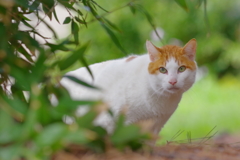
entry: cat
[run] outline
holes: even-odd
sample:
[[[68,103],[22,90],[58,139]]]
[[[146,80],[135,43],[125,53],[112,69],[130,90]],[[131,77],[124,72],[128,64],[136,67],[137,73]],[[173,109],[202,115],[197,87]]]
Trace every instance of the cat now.
[[[94,90],[79,85],[66,78],[61,79],[61,83],[69,92],[71,97],[76,100],[85,99],[97,100],[101,99],[110,106],[112,113],[117,117],[121,111],[125,109],[126,113],[126,124],[138,123],[139,121],[151,119],[154,123],[151,127],[151,132],[154,134],[158,134],[164,125],[176,109],[182,97],[182,94],[189,89],[194,84],[197,68],[197,64],[195,61],[196,50],[197,44],[196,39],[192,39],[183,47],[172,45],[167,45],[159,48],[153,45],[150,41],[146,41],[146,46],[148,53],[143,55],[134,55],[120,59],[106,61],[101,63],[97,63],[89,66],[94,76],[93,80],[85,67],[83,67],[65,74],[70,75],[83,80],[101,88],[101,90]],[[102,112],[95,120],[95,124],[104,127],[110,134],[114,129],[114,118],[106,112]],[[83,114],[84,108],[80,107],[79,113]]]

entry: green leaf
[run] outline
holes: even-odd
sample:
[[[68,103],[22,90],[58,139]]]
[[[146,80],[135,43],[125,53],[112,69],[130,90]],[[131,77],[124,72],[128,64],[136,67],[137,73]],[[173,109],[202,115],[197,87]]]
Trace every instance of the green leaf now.
[[[153,19],[149,13],[140,5],[135,5],[135,9],[136,9],[143,14],[144,14],[147,19],[148,22],[151,26],[155,32],[155,33],[161,42],[162,40],[162,39],[156,30],[155,23],[154,24]]]
[[[72,112],[75,112],[78,107],[81,106],[92,106],[96,104],[98,102],[92,101],[83,101],[83,100],[81,101],[73,100],[69,97],[66,97],[59,99],[59,101],[58,105],[53,109],[56,111],[60,113],[63,113],[63,115],[70,114],[72,114]]]
[[[77,10],[77,13],[81,16],[83,16],[83,13],[79,10]]]
[[[127,54],[127,53],[120,43],[118,39],[112,30],[107,26],[103,23],[101,23],[101,25],[105,30],[110,37],[114,43],[123,53]]]
[[[47,58],[45,54],[41,52],[39,55],[39,56],[36,62],[35,61],[35,65],[32,68],[32,73],[30,77],[31,77],[31,82],[41,83],[44,77],[44,73],[47,69],[47,67],[45,63]]]
[[[111,27],[111,28],[120,33],[121,31],[117,26],[107,19],[105,18],[102,19]]]
[[[113,144],[117,145],[126,143],[137,138],[138,137],[139,137],[140,132],[140,128],[136,126],[132,125],[128,125],[130,126],[124,126],[115,131],[111,137],[111,142],[112,140]]]
[[[18,97],[19,99],[20,100],[25,103],[27,104],[28,103],[26,99],[22,90],[18,88],[14,83],[11,87],[12,95],[14,97]]]
[[[88,137],[89,137],[89,136],[88,132],[84,129],[77,129],[79,130],[74,130],[70,132],[65,136],[63,137],[64,141],[66,141],[70,144],[76,143],[81,144],[86,144],[90,142],[88,141],[90,141]]]
[[[80,79],[72,76],[66,75],[64,77],[69,79],[74,82],[89,88],[96,89],[100,90],[99,89],[99,88],[88,83],[83,81],[83,80]]]
[[[99,137],[103,137],[107,135],[107,133],[106,129],[102,128],[104,127],[99,126],[95,126],[92,128],[90,129],[95,132],[95,134],[96,132]]]
[[[77,61],[83,57],[83,55],[87,48],[89,44],[90,43],[87,43],[83,45],[74,51],[73,52],[70,56],[65,59],[60,61],[58,64],[58,65],[60,69],[60,70],[64,70],[71,66],[72,65]]]
[[[55,5],[55,1],[53,0],[45,0],[43,1],[42,2],[42,6],[43,10],[47,16],[48,16],[51,21],[52,19],[52,13],[54,9]]]
[[[84,24],[87,28],[87,23],[84,18],[82,21],[81,19],[75,16],[75,20],[81,24]]]
[[[185,0],[175,0],[176,3],[181,6],[184,10],[188,12],[189,10]]]
[[[61,6],[65,6],[64,7],[74,11],[77,12],[77,10],[72,6],[74,5],[69,4],[69,1],[67,0],[62,0],[57,2],[63,5]]]
[[[32,57],[31,56],[29,52],[28,54],[28,52],[23,46],[21,43],[17,42],[16,46],[17,45],[16,47],[17,51],[25,57],[28,61],[33,63]]]
[[[129,6],[132,13],[133,14],[137,13],[136,12],[136,9],[132,6]]]
[[[33,29],[33,27],[23,19],[22,20],[21,22],[28,27],[32,29]]]
[[[86,61],[84,57],[82,57],[84,56],[80,57],[80,60],[82,63],[86,68],[91,76],[92,80],[94,80],[94,77]]]
[[[30,19],[21,14],[19,16],[23,19],[27,21],[32,21]]]
[[[97,115],[95,112],[91,111],[88,112],[80,117],[77,118],[76,121],[79,126],[83,128],[91,128],[93,126],[92,122],[93,122]]]
[[[70,17],[66,17],[63,23],[63,24],[67,24],[71,22],[71,18]]]
[[[10,99],[4,96],[3,95],[3,99],[7,102],[9,106],[13,108],[15,111],[19,112],[24,115],[27,113],[28,108],[26,103],[25,103],[17,97],[14,97],[14,99]]]
[[[91,2],[97,6],[104,11],[108,13],[109,13],[109,12],[99,5],[99,4],[92,0]]]
[[[30,84],[31,84],[30,80],[31,79],[25,78],[29,76],[29,74],[28,70],[21,68],[17,66],[12,65],[11,68],[11,73],[10,73],[12,77],[14,77],[16,81],[16,85],[20,88],[24,90],[29,91],[30,89]],[[24,65],[24,61],[22,60],[17,60],[16,59],[17,63],[21,64],[23,63]]]
[[[72,31],[72,35],[74,36],[75,42],[78,46],[79,42],[79,27],[77,23],[73,20],[72,21],[71,27]]]
[[[17,3],[18,5],[23,7],[24,8],[28,8],[29,6],[29,2],[26,0],[21,0],[19,1],[15,1],[16,5]]]
[[[52,10],[51,12],[50,8],[46,7],[48,6],[42,5],[43,10],[47,16],[48,16],[51,21],[52,19]]]
[[[3,105],[3,103],[1,100],[0,108],[0,146],[4,144],[10,143],[19,139],[19,133],[21,130],[21,125],[17,123],[16,122],[13,118],[13,117],[3,110],[1,108],[5,108],[1,105]],[[0,150],[1,152],[1,148]],[[10,133],[12,134],[9,134]]]
[[[20,149],[23,147],[17,144],[11,144],[13,145],[2,146],[4,147],[0,146],[0,159],[3,160],[9,160],[18,159],[20,157],[19,152],[20,154]]]
[[[60,24],[59,20],[57,16],[56,9],[54,7],[53,14],[57,22]]]
[[[131,1],[129,6],[132,13],[133,14],[137,13],[136,12],[136,8],[134,7],[134,3],[132,2]]]
[[[40,4],[40,2],[36,0],[29,6],[29,8],[32,12],[33,11],[37,10]]]
[[[198,0],[197,5],[196,7],[198,8],[203,4],[201,3],[205,0]]]
[[[38,136],[37,136],[35,140],[38,145],[42,147],[46,146],[50,147],[56,143],[60,143],[58,142],[66,135],[68,131],[67,129],[67,125],[62,123],[56,123],[49,125],[42,130]]]
[[[47,44],[50,48],[52,52],[54,52],[58,50],[64,51],[68,51],[70,50],[66,47],[65,47],[63,43],[59,44],[46,43],[46,46]]]

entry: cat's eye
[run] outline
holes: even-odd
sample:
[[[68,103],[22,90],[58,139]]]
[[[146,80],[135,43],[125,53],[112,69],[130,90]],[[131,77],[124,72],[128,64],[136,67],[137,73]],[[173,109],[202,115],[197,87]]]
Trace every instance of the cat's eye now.
[[[187,69],[186,68],[185,66],[181,66],[180,68],[179,66],[178,72],[183,72]]]
[[[159,70],[160,72],[165,74],[166,72],[167,74],[167,69],[163,68],[165,67],[160,67]]]

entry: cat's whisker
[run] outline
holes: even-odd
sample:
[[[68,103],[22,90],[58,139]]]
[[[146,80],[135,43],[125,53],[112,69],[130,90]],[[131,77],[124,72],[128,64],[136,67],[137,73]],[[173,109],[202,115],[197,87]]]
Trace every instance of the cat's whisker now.
[[[160,90],[164,89],[162,88],[164,87],[159,87],[159,89],[157,90],[153,90],[153,94],[149,96],[151,97],[149,98],[152,98],[155,94],[158,95]]]

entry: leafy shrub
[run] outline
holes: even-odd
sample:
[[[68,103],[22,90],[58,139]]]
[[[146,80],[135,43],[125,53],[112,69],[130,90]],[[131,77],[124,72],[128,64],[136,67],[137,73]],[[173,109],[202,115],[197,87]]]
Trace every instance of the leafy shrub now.
[[[86,15],[92,14],[89,17],[98,22],[106,32],[119,50],[125,53],[125,51],[114,32],[119,30],[115,25],[104,17],[98,14],[98,9],[108,13],[94,1],[90,0],[69,1],[67,0],[16,0],[0,1],[0,85],[0,159],[6,160],[13,159],[48,159],[55,152],[66,147],[71,144],[78,144],[92,149],[97,152],[104,152],[107,145],[111,145],[117,148],[122,149],[128,147],[134,150],[141,148],[144,140],[148,139],[148,135],[141,133],[139,128],[133,125],[124,126],[124,116],[120,115],[116,123],[116,129],[112,135],[108,135],[105,129],[98,126],[94,126],[92,122],[98,113],[96,108],[102,103],[97,101],[72,100],[68,93],[59,83],[62,72],[66,70],[74,64],[79,61],[88,68],[84,55],[90,43],[80,43],[80,39],[79,32],[80,26],[88,26],[90,22],[86,22]],[[60,42],[55,31],[44,18],[55,19],[60,23],[55,9],[56,5],[62,5],[69,13],[63,23],[71,25],[71,35]],[[28,15],[34,15],[38,21],[38,24],[42,23],[53,33],[56,43],[49,42],[47,37],[42,36],[35,27],[30,24],[31,20]],[[138,12],[143,13],[151,26],[154,28],[155,26],[151,17],[145,9],[134,1],[131,1],[123,7],[129,7],[133,13]],[[76,117],[74,113],[77,107],[89,105],[90,111],[82,117]],[[69,52],[70,54],[63,59],[54,59],[55,53],[59,51]],[[71,124],[64,124],[63,117],[67,115],[75,117],[76,121]],[[73,77],[67,77],[80,85],[88,87],[95,88],[87,83]],[[175,0],[182,6],[186,9],[185,0]],[[34,37],[40,37],[45,41],[44,45],[40,43]],[[57,104],[52,104],[51,99],[54,95],[57,100]],[[18,25],[24,25],[28,30],[20,30]],[[41,17],[39,13],[43,13],[46,17]]]
[[[34,1],[22,0],[20,1],[8,1],[0,3],[0,12],[1,16],[0,27],[1,42],[0,47],[0,72],[1,76],[0,99],[0,159],[48,159],[54,152],[71,144],[80,144],[90,148],[98,152],[103,152],[106,147],[106,143],[109,142],[114,146],[123,149],[128,146],[133,149],[139,149],[142,145],[142,140],[147,138],[145,134],[140,133],[140,129],[135,126],[123,126],[124,118],[120,116],[115,132],[111,135],[107,134],[106,130],[98,126],[94,126],[92,122],[98,114],[95,109],[101,102],[89,101],[80,101],[72,100],[68,93],[59,83],[60,78],[57,71],[61,71],[65,70],[73,64],[78,61],[87,67],[87,64],[84,58],[84,54],[90,43],[80,44],[79,39],[79,25],[87,25],[85,18],[87,11],[78,9],[74,5],[81,6],[85,6],[106,31],[120,50],[124,51],[112,30],[117,28],[111,22],[97,14],[96,9],[101,8],[96,2],[89,0],[75,2],[46,0],[48,1]],[[57,4],[63,5],[70,13],[69,17],[65,18],[64,24],[71,23],[72,38],[71,36],[58,43],[50,43],[47,38],[41,35],[29,22],[31,22],[27,15],[34,15],[40,23],[44,23],[53,34],[56,40],[58,39],[54,30],[40,15],[42,12],[51,19],[54,17],[58,22],[57,14],[55,8]],[[74,113],[77,107],[89,105],[91,109],[86,115],[77,118]],[[57,50],[66,51],[70,51],[69,56],[63,59],[50,61]],[[67,115],[76,118],[76,122],[71,124],[64,124],[63,117]],[[93,88],[94,87],[80,80],[73,77],[67,77],[81,85]],[[46,42],[43,46],[33,37],[40,36]],[[57,100],[56,104],[51,104],[51,98],[54,94]],[[29,30],[19,30],[20,23],[26,26]],[[71,10],[78,16],[72,16]],[[74,44],[77,48],[72,49]]]

